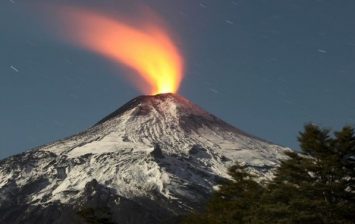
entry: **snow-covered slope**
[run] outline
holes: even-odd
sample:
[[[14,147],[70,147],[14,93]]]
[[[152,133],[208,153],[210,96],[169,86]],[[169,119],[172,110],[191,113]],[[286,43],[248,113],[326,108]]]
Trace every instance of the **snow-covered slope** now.
[[[238,162],[248,165],[250,172],[254,172],[262,178],[271,178],[272,170],[285,156],[283,152],[288,149],[272,144],[244,133],[203,110],[181,96],[170,94],[161,94],[154,96],[141,96],[134,99],[87,130],[79,134],[7,159],[0,161],[0,223],[86,223],[73,211],[89,207],[98,208],[107,207],[115,220],[120,223],[157,223],[198,208],[211,192],[214,185],[222,178],[228,178],[227,168]]]

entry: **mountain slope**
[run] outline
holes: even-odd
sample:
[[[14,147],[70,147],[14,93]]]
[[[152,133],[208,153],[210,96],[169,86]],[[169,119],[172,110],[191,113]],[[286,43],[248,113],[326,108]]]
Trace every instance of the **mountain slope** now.
[[[246,134],[203,110],[183,97],[171,94],[162,94],[154,96],[141,96],[132,100],[87,130],[79,134],[1,161],[0,166],[0,223],[40,223],[64,223],[86,223],[75,211],[93,208],[106,210],[98,216],[110,216],[115,221],[121,223],[158,223],[168,219],[172,219],[193,209],[198,209],[203,201],[207,199],[213,188],[220,178],[228,178],[227,169],[237,161],[248,165],[250,171],[264,178],[270,178],[274,167],[285,157],[283,153],[286,149]]]

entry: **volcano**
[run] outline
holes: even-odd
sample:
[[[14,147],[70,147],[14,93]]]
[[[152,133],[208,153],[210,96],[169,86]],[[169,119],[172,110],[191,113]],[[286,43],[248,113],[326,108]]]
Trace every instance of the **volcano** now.
[[[179,216],[201,208],[203,202],[207,200],[214,188],[221,179],[228,178],[228,168],[237,162],[245,164],[250,172],[262,179],[272,178],[273,169],[286,157],[284,152],[290,150],[247,134],[205,111],[188,100],[175,94],[161,94],[152,96],[140,96],[132,100],[85,131],[62,140],[27,151],[0,161],[0,223],[68,223],[88,223],[88,219],[106,220],[106,223],[149,223],[176,222]]]

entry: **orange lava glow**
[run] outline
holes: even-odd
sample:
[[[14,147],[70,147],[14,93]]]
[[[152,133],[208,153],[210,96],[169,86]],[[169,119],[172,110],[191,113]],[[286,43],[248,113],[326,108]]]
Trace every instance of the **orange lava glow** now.
[[[150,24],[145,21],[139,26],[133,26],[105,15],[96,12],[73,8],[67,9],[61,11],[61,20],[65,22],[65,31],[63,35],[74,43],[82,47],[105,56],[134,70],[146,83],[143,86],[142,83],[135,83],[143,92],[151,94],[166,93],[176,93],[183,77],[183,60],[181,54],[168,33],[160,23]],[[136,82],[138,79],[130,79]]]

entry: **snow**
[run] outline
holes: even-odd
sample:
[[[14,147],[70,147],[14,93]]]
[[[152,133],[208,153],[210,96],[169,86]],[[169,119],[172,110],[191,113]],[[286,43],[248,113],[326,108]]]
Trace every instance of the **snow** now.
[[[154,149],[151,147],[147,147],[146,145],[140,144],[132,144],[124,142],[121,136],[116,133],[110,133],[110,134],[106,136],[99,141],[95,141],[73,149],[67,154],[69,159],[70,158],[74,158],[82,156],[90,153],[91,154],[96,154],[113,153],[119,151],[127,151],[125,150],[140,151],[150,152]]]
[[[263,141],[246,134],[222,121],[180,96],[166,94],[153,97],[148,96],[130,101],[129,105],[115,116],[81,133],[37,149],[15,159],[3,161],[0,165],[0,197],[3,188],[14,179],[19,188],[24,187],[35,180],[47,180],[27,198],[29,204],[44,204],[56,201],[66,204],[75,203],[82,194],[86,184],[94,179],[98,182],[116,191],[118,195],[132,199],[143,196],[151,197],[157,193],[167,200],[179,201],[182,208],[189,209],[189,202],[198,201],[204,195],[200,192],[211,192],[216,184],[216,177],[228,178],[228,168],[238,162],[244,163],[249,166],[250,171],[258,175],[262,178],[272,178],[272,170],[263,170],[262,167],[276,167],[282,159],[287,158],[284,154],[288,149]],[[158,158],[153,153],[158,144],[162,156]]]

